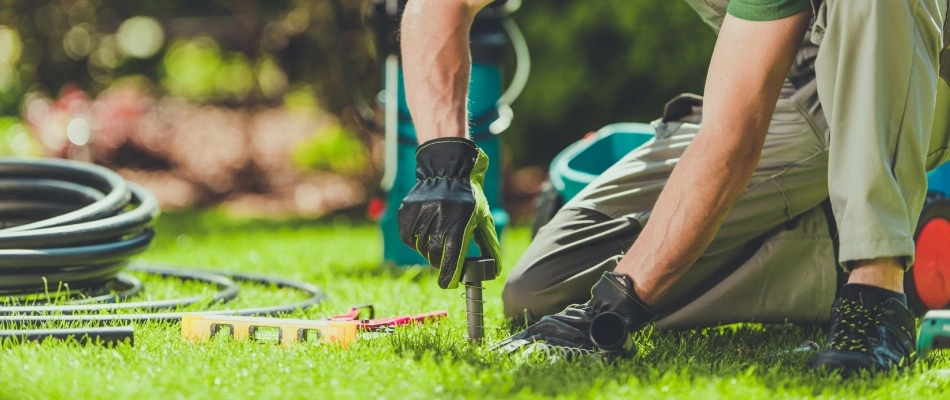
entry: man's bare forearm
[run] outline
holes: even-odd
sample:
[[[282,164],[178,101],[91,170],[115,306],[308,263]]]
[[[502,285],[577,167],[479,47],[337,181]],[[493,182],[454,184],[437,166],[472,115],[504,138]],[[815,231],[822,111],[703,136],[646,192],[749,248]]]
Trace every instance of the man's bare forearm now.
[[[401,51],[407,100],[420,144],[439,137],[468,137],[467,97],[471,66],[469,43],[469,32],[475,13],[493,0],[409,0],[402,18],[401,33]]]
[[[649,305],[654,305],[702,254],[713,239],[733,204],[748,184],[758,163],[765,137],[780,89],[802,39],[810,15],[808,11],[778,21],[750,22],[727,16],[717,41],[706,82],[702,127],[694,140],[684,152],[658,199],[648,223],[628,253],[620,262],[616,271],[632,277],[638,295]]]

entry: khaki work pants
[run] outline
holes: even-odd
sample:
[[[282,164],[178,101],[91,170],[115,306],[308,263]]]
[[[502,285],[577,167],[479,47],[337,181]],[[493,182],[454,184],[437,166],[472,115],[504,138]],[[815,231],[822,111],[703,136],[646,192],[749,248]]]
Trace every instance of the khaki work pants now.
[[[809,323],[826,321],[839,284],[838,262],[889,256],[914,258],[913,235],[927,189],[926,172],[946,159],[950,132],[934,118],[938,83],[938,57],[943,47],[947,0],[827,0],[815,9],[815,22],[803,42],[776,106],[759,166],[710,246],[690,269],[656,305],[660,327],[697,327],[744,321]],[[663,118],[655,122],[656,138],[625,156],[563,207],[539,232],[508,278],[503,294],[507,317],[530,322],[590,298],[590,288],[604,271],[612,270],[647,222],[658,196],[681,154],[699,130],[702,117],[701,98],[683,95],[669,103]],[[728,0],[694,0],[690,3],[716,30],[721,24]],[[944,102],[937,114],[950,113]]]

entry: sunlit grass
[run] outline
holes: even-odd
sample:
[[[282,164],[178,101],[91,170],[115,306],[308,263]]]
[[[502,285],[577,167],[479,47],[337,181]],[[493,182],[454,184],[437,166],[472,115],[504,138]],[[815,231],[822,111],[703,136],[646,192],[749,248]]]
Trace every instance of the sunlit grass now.
[[[382,242],[374,225],[344,217],[313,221],[234,220],[215,212],[164,215],[159,223],[157,240],[140,261],[179,266],[259,273],[304,280],[318,285],[329,297],[319,307],[294,313],[295,317],[317,318],[343,312],[353,305],[373,303],[379,316],[448,310],[451,316],[441,323],[404,329],[383,337],[361,340],[345,350],[330,346],[296,346],[285,348],[248,342],[218,340],[196,344],[181,340],[178,324],[150,323],[136,325],[135,345],[110,348],[56,342],[21,344],[5,343],[0,350],[0,399],[69,398],[108,399],[226,398],[233,399],[324,398],[492,398],[506,396],[584,398],[800,398],[805,396],[942,399],[950,390],[950,357],[944,352],[930,362],[920,363],[906,373],[844,380],[807,371],[803,366],[808,354],[775,355],[808,340],[821,340],[821,333],[792,326],[742,325],[684,332],[650,331],[640,334],[638,356],[611,364],[590,360],[551,363],[542,360],[503,357],[466,341],[462,290],[440,290],[429,268],[392,269],[379,266]],[[212,294],[214,287],[138,274],[146,284],[141,300]],[[301,293],[250,285],[232,303],[211,305],[213,309],[271,305],[302,299]],[[488,343],[502,338],[509,332],[501,314],[500,292],[503,279],[486,283]],[[530,241],[527,229],[514,227],[504,237],[505,265],[510,267]]]

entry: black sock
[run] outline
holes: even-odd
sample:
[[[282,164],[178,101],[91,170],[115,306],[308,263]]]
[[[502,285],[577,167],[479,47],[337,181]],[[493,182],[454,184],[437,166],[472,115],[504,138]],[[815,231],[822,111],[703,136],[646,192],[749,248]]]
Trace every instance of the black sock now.
[[[844,284],[840,290],[839,295],[842,298],[860,300],[867,306],[871,306],[879,304],[891,298],[896,299],[906,306],[907,302],[906,294],[868,285],[860,284]]]

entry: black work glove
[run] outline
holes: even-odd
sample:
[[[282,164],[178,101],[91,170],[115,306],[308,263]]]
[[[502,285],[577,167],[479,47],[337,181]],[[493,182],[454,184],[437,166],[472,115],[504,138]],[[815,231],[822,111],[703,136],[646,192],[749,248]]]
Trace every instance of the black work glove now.
[[[421,144],[416,152],[417,165],[416,170],[417,182],[405,198],[398,212],[400,235],[403,242],[426,258],[432,266],[440,270],[438,283],[441,288],[450,289],[458,287],[463,263],[473,236],[483,256],[493,258],[500,271],[499,243],[495,230],[494,224],[482,186],[488,165],[487,155],[470,140],[462,138],[440,138]]]
[[[607,271],[592,288],[592,298],[587,303],[570,305],[562,312],[544,317],[523,331],[495,344],[492,348],[507,353],[513,353],[531,347],[540,346],[546,349],[555,348],[567,353],[582,352],[580,353],[594,352],[598,350],[591,338],[591,324],[598,315],[609,312],[619,315],[623,326],[613,326],[620,332],[610,332],[606,334],[616,333],[616,337],[626,329],[626,333],[632,333],[642,328],[654,320],[656,316],[652,309],[642,302],[633,290],[632,281],[625,275]]]

